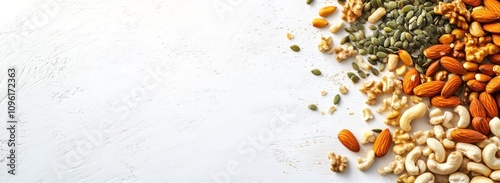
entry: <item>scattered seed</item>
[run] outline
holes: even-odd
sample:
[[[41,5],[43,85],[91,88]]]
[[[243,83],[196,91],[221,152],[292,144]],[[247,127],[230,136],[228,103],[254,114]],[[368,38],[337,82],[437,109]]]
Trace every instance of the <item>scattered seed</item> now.
[[[357,71],[359,71],[359,67],[355,62],[351,62],[353,63],[351,64],[353,69]]]
[[[311,72],[312,74],[318,76],[322,74],[320,70],[318,69],[313,69]]]
[[[333,103],[336,105],[340,102],[341,98],[339,94],[337,94],[334,98]]]
[[[372,129],[373,132],[377,133],[381,133],[383,131],[380,129]]]
[[[358,51],[360,55],[366,55],[367,54],[367,50],[363,49],[359,49]]]
[[[377,30],[377,27],[375,25],[371,25],[370,24],[369,29],[375,31],[373,30]]]
[[[385,70],[386,64],[385,63],[381,63],[379,67],[379,71],[381,71],[381,72]]]
[[[347,74],[348,78],[350,78],[356,75],[352,72],[348,72]]]
[[[376,75],[374,76],[379,76],[380,73],[378,72],[380,71],[372,67],[371,70],[372,74]]]
[[[313,111],[316,111],[317,109],[317,105],[313,104],[310,104],[309,106],[308,104],[308,108]]]
[[[307,0],[306,3],[307,4],[309,5],[310,4],[314,1],[312,0]]]
[[[296,52],[300,51],[300,47],[297,45],[293,45],[289,47],[292,49],[290,50],[294,50],[292,51]]]
[[[376,55],[378,58],[386,58],[387,56],[387,54],[383,52],[377,52]]]
[[[351,77],[350,78],[353,83],[355,83],[359,82],[360,78],[358,76],[354,75]]]

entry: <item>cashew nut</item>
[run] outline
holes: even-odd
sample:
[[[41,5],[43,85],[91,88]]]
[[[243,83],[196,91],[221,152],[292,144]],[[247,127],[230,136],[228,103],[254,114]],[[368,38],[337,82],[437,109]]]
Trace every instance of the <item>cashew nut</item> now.
[[[449,140],[453,140],[451,136],[451,134],[453,131],[454,130],[458,128],[448,128],[446,132],[446,138]]]
[[[432,173],[428,172],[426,173],[424,173],[420,175],[416,178],[414,183],[434,183],[434,175]]]
[[[361,144],[364,144],[373,143],[375,140],[376,139],[373,131],[370,130],[363,133],[360,143],[361,141]]]
[[[435,125],[434,128],[434,133],[437,139],[439,140],[443,140],[443,138],[444,138],[446,134],[442,126],[440,125]]]
[[[421,171],[418,169],[420,168],[416,166],[416,162],[421,155],[422,153],[422,149],[418,146],[417,146],[407,154],[405,161],[405,167],[409,175],[418,175]]]
[[[482,158],[485,164],[490,168],[494,170],[500,170],[500,159],[496,157],[496,153],[498,149],[496,144],[492,143],[485,146],[482,152]]]
[[[368,169],[373,163],[375,159],[375,154],[373,150],[370,150],[367,152],[366,159],[364,159],[360,157],[358,158],[357,167],[359,170],[363,171]]]
[[[409,131],[411,130],[411,126],[410,124],[412,120],[422,117],[426,114],[427,108],[425,104],[424,103],[420,103],[406,110],[402,115],[400,119],[400,127],[405,131]]]
[[[405,157],[404,157],[400,155],[396,155],[394,161],[390,163],[386,166],[379,169],[378,172],[379,174],[384,175],[388,173],[400,174],[405,168]]]
[[[462,163],[463,158],[461,153],[459,152],[452,152],[448,157],[446,163],[439,163],[434,160],[435,159],[429,158],[427,161],[427,165],[429,170],[434,173],[442,175],[448,175],[455,172],[455,171],[459,169]]]
[[[434,136],[434,131],[432,130],[427,130],[425,131],[418,131],[413,133],[414,136],[417,144],[422,145],[424,145],[425,144],[427,139],[433,136]]]
[[[469,111],[466,109],[467,108],[461,105],[459,105],[454,108],[454,112],[455,112],[459,115],[459,119],[457,123],[457,127],[460,128],[467,128],[468,125],[469,127],[470,120],[471,122]]]
[[[451,112],[447,111],[444,112],[444,115],[441,110],[442,109],[437,108],[432,110],[429,113],[430,120],[429,123],[433,125],[437,125],[441,124],[446,127],[449,128],[453,127],[450,122],[453,118],[453,114]]]
[[[494,181],[486,177],[482,176],[476,176],[472,178],[470,182],[471,183],[494,183]]]
[[[495,117],[489,121],[489,124],[491,132],[495,135],[495,136],[500,137],[500,119],[497,117]]]
[[[494,171],[490,174],[490,178],[495,181],[500,181],[500,170],[496,170]]]
[[[445,138],[445,139],[442,140],[442,142],[443,146],[447,149],[452,149],[456,147],[456,145],[454,141],[449,140]]]
[[[481,174],[487,177],[489,177],[492,172],[492,170],[485,165],[480,163],[470,162],[467,165],[467,169],[470,171],[476,172]]]
[[[427,157],[432,153],[432,149],[431,148],[427,146],[424,150],[423,148],[423,155]]]
[[[463,160],[460,167],[457,171],[458,172],[459,172],[466,174],[470,174],[468,173],[471,171],[467,170],[467,166],[468,162],[471,162],[471,160],[466,157],[463,157]]]
[[[428,140],[427,138],[427,144],[430,149],[434,152],[435,156],[435,160],[440,163],[442,163],[445,159],[445,150],[443,146],[438,140],[433,138],[429,138]]]
[[[470,179],[469,178],[466,174],[460,172],[456,172],[452,174],[449,177],[449,182],[452,183],[469,183]]]
[[[475,145],[471,144],[458,142],[457,144],[456,142],[456,148],[455,146],[456,151],[461,152],[462,154],[475,162],[481,162],[481,149]]]

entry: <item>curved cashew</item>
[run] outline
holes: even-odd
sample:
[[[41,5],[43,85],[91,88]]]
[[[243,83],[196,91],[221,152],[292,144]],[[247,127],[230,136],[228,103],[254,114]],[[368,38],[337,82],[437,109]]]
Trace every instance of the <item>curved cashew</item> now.
[[[434,152],[435,156],[435,160],[440,163],[442,163],[445,159],[445,150],[443,146],[438,140],[433,138],[429,138],[428,140],[427,138],[427,144],[430,149]]]
[[[364,144],[373,143],[375,140],[376,139],[373,131],[370,130],[363,133],[360,143],[361,141],[361,144]]]
[[[411,126],[410,124],[412,120],[419,118],[424,116],[427,110],[427,108],[425,104],[424,103],[420,103],[406,110],[402,115],[400,119],[400,127],[405,131],[409,131],[411,130]]]
[[[500,181],[500,170],[496,170],[494,171],[490,174],[490,178],[495,181]]]
[[[467,164],[467,168],[469,171],[473,171],[481,174],[487,177],[489,177],[492,172],[492,170],[485,165],[480,163],[470,162]]]
[[[443,140],[443,138],[444,138],[446,134],[442,126],[440,125],[435,125],[434,128],[434,133],[437,139],[439,140]]]
[[[469,183],[470,179],[469,178],[466,174],[459,172],[458,172],[451,174],[449,177],[449,182],[452,183]]]
[[[434,109],[429,112],[429,116],[430,118],[429,123],[433,125],[437,125],[441,124],[446,127],[449,128],[453,127],[450,122],[453,118],[453,114],[451,112],[447,111],[444,112],[444,115],[441,110],[442,109],[437,108],[435,109]]]
[[[470,121],[471,121],[469,112],[464,106],[460,105],[459,105],[454,108],[454,112],[455,112],[459,115],[459,119],[457,123],[457,127],[460,128],[467,128],[469,125]]]
[[[414,183],[434,183],[434,175],[432,173],[426,172],[428,173],[424,173],[420,175],[416,178]]]
[[[451,136],[451,133],[454,132],[452,131],[456,129],[456,127],[454,128],[448,128],[446,132],[446,138],[449,140],[453,140]]]
[[[446,163],[439,163],[437,162],[433,159],[429,158],[427,161],[427,165],[429,170],[434,173],[442,175],[448,175],[452,173],[453,173],[459,169],[462,163],[463,158],[461,153],[457,152],[452,152],[448,157]]]
[[[476,176],[472,178],[470,182],[471,183],[494,183],[494,181],[486,177],[482,176]]]
[[[496,157],[496,153],[498,149],[497,145],[493,143],[489,144],[485,147],[484,148],[482,152],[482,158],[485,164],[490,168],[494,170],[500,170],[500,159]]]
[[[445,148],[448,149],[452,149],[456,147],[456,145],[454,141],[449,140],[445,138],[446,139],[443,139],[442,143]]]
[[[417,146],[407,154],[405,161],[405,167],[409,175],[418,175],[420,171],[419,169],[420,168],[416,166],[416,163],[419,157],[421,156],[422,152],[421,148],[418,146]]]
[[[424,160],[420,159],[418,160],[417,161],[416,166],[417,166],[419,170],[418,174],[421,174],[425,172],[427,168],[427,166]]]
[[[500,137],[500,119],[497,117],[494,118],[489,121],[490,131],[491,129],[491,131],[496,137]]]
[[[358,158],[357,167],[358,169],[363,171],[369,168],[373,163],[375,159],[375,154],[373,150],[370,150],[367,152],[366,159],[364,159],[360,157]]]
[[[458,142],[455,147],[456,151],[461,152],[462,154],[475,162],[481,162],[481,149],[475,145],[471,144]]]
[[[432,149],[427,146],[424,150],[423,148],[423,155],[427,157],[432,153]]]

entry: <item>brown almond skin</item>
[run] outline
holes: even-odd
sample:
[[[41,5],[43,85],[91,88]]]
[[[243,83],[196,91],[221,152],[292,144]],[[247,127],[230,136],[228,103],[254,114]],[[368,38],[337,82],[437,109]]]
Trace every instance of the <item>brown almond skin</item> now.
[[[485,88],[486,92],[491,94],[496,92],[500,90],[500,76],[495,76],[497,77],[492,78],[488,83]]]
[[[479,72],[483,73],[481,74],[485,74],[491,76],[493,76],[497,74],[493,71],[493,67],[496,65],[492,64],[481,64],[479,67]]]
[[[494,97],[490,94],[486,92],[482,92],[479,96],[479,99],[480,101],[483,105],[486,111],[486,113],[487,117],[492,118],[497,117],[498,115],[498,109],[497,104]]]
[[[445,84],[442,90],[441,95],[442,97],[447,98],[453,95],[459,88],[462,83],[462,80],[460,76],[456,75],[452,75]]]
[[[495,22],[491,23],[483,24],[483,28],[484,30],[492,33],[496,33],[496,34],[500,33],[500,22]]]
[[[486,136],[489,135],[490,131],[489,123],[487,119],[480,117],[477,117],[473,118],[471,123],[472,129],[473,129],[481,133]]]
[[[339,141],[348,149],[354,152],[359,152],[360,150],[360,146],[356,138],[352,133],[352,132],[346,129],[344,129],[339,132],[338,137]]]
[[[379,157],[383,157],[389,150],[391,145],[392,139],[390,131],[388,128],[386,128],[378,135],[373,145],[373,149],[375,153],[375,156],[381,158]]]
[[[477,143],[485,140],[487,137],[481,133],[477,131],[468,129],[456,129],[451,132],[452,141],[453,140],[458,142],[469,143]]]
[[[429,81],[431,82],[424,83],[414,88],[414,91],[413,91],[416,96],[423,97],[432,97],[438,95],[441,91],[445,84],[445,82],[441,81]]]
[[[500,2],[499,2],[496,0],[483,0],[484,5],[487,9],[492,11],[496,13],[495,14],[500,17]]]
[[[481,5],[481,0],[461,0],[466,4],[471,6],[475,6],[473,7]]]
[[[500,35],[498,34],[493,34],[492,37],[493,42],[496,46],[500,46]],[[495,63],[495,64],[499,64],[497,63],[499,62]]]
[[[452,57],[447,56],[443,56],[440,60],[440,62],[441,66],[450,72],[455,73],[453,74],[463,75],[467,72],[466,70],[460,62],[456,59]]]
[[[420,83],[420,76],[417,70],[415,69],[410,69],[405,75],[403,81],[403,92],[408,95],[413,95],[413,89],[419,85]]]
[[[438,60],[434,61],[432,61],[434,62],[430,64],[425,74],[426,77],[430,77],[434,75],[438,70],[440,66],[440,64]]]
[[[497,106],[500,110],[500,93],[496,93],[495,95],[494,93],[494,97],[497,104]]]
[[[471,91],[477,92],[481,92],[485,91],[486,87],[486,84],[478,81],[474,79],[467,81],[467,86],[468,84],[469,89],[471,89]]]
[[[424,50],[423,52],[426,57],[432,59],[438,59],[442,57],[450,54],[452,50],[450,47],[450,44],[436,44]]]
[[[436,107],[444,108],[455,107],[459,105],[461,103],[459,98],[455,96],[450,96],[452,97],[445,98],[441,96],[436,96],[431,98],[431,104]]]
[[[480,117],[487,118],[486,111],[483,105],[480,101],[481,100],[474,98],[470,103],[469,108],[469,112],[470,112],[472,117]]]
[[[485,23],[492,22],[496,20],[498,20],[499,17],[493,11],[486,9],[480,9],[472,11],[471,15],[474,20],[481,23]],[[479,1],[478,1],[479,3],[481,2]]]

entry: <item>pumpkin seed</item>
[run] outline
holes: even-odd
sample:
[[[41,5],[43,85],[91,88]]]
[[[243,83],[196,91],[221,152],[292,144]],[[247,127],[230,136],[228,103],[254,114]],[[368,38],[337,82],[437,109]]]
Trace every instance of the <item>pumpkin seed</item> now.
[[[367,74],[361,70],[359,70],[358,73],[359,77],[363,78],[363,79],[367,77]]]
[[[359,66],[354,62],[351,63],[353,69],[357,71],[359,71]]]
[[[312,104],[308,105],[308,108],[313,111],[316,111],[317,110],[317,106],[315,104]]]
[[[356,41],[357,39],[355,35],[351,33],[351,34],[348,35],[350,40],[352,41]]]
[[[381,63],[379,67],[379,71],[383,72],[385,70],[386,64],[385,63]]]
[[[402,13],[407,13],[413,9],[413,6],[411,5],[408,5],[404,6],[401,10],[404,12]]]
[[[296,52],[300,51],[300,47],[297,45],[294,45],[290,46],[290,47],[292,51]]]
[[[354,76],[350,77],[351,81],[354,83],[358,83],[360,79],[357,75],[352,75]]]
[[[349,78],[350,78],[356,75],[352,72],[347,72],[348,79]]]
[[[371,30],[377,30],[377,27],[374,25],[370,25],[369,28]]]
[[[314,1],[312,0],[307,0],[306,3],[307,4],[309,5],[310,4]]]
[[[380,129],[372,129],[373,132],[377,133],[381,133],[383,131]]]
[[[314,75],[318,76],[322,74],[320,70],[318,69],[315,69],[311,70],[311,73]]]
[[[375,74],[373,75],[378,76],[380,74],[378,70],[372,67],[371,70],[372,74]]]
[[[341,98],[339,94],[337,94],[334,98],[333,103],[336,105],[340,102]]]
[[[387,56],[387,54],[383,52],[377,52],[376,55],[378,58],[386,58]]]
[[[343,45],[348,42],[349,42],[349,38],[350,37],[346,36],[342,38],[340,42],[341,45]]]
[[[389,27],[384,27],[384,30],[386,33],[394,31],[393,30],[393,29]]]
[[[363,49],[359,49],[358,51],[360,55],[366,55],[367,54],[367,50]]]

